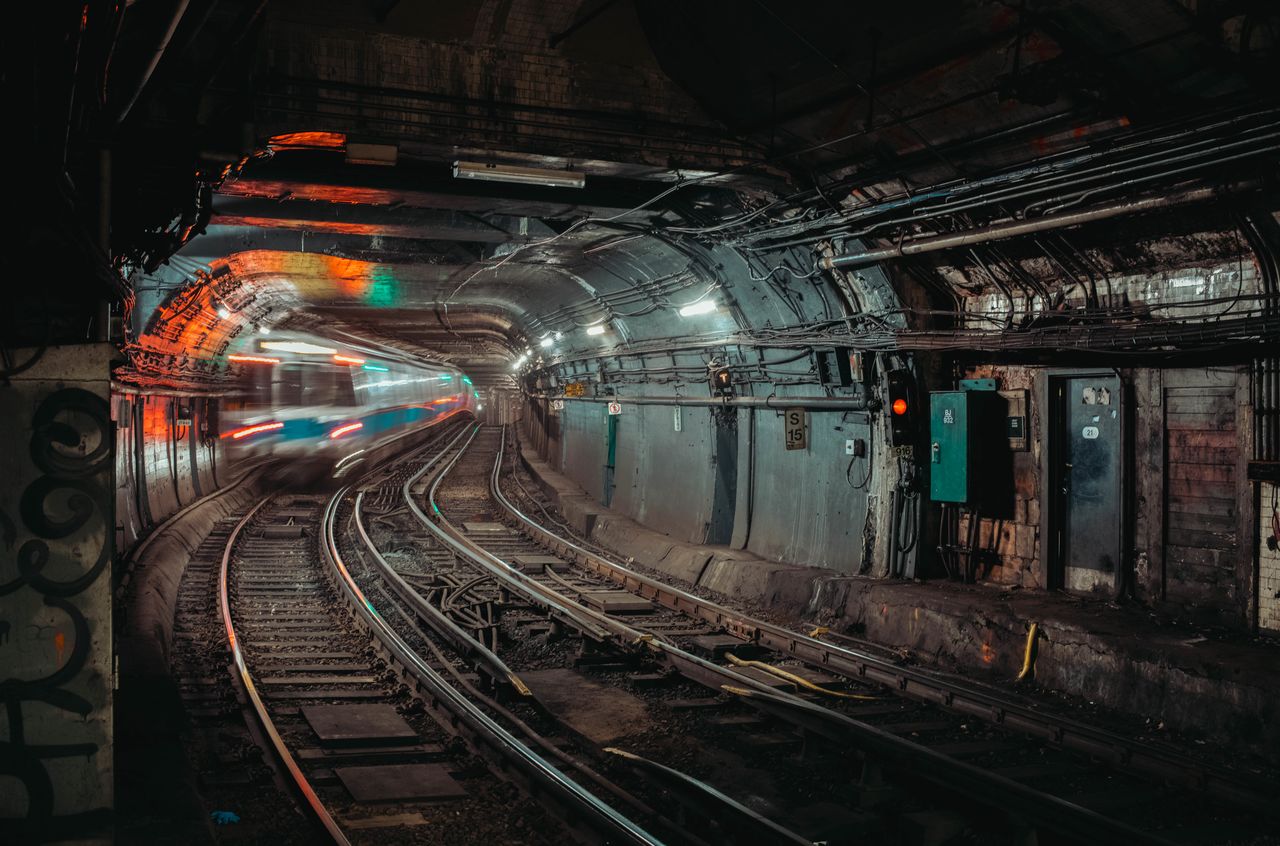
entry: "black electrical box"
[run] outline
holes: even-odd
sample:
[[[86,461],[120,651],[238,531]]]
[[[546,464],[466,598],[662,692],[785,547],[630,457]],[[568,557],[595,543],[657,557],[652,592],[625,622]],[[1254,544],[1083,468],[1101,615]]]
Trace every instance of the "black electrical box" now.
[[[909,370],[899,368],[886,372],[886,395],[885,410],[888,415],[888,438],[891,446],[905,446],[914,444],[915,397],[914,380]]]
[[[819,378],[823,386],[846,387],[852,384],[854,379],[851,363],[851,351],[847,349],[817,349],[815,353],[816,365]]]

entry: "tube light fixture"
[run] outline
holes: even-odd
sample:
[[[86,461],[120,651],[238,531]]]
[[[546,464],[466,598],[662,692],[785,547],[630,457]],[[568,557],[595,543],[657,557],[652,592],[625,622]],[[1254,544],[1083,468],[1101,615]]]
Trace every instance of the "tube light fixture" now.
[[[597,336],[605,333],[606,329],[605,323],[587,327],[586,332],[587,335]]]
[[[453,176],[457,178],[563,188],[583,188],[585,184],[585,175],[577,172],[490,163],[455,161],[452,167]]]
[[[544,338],[539,342],[539,346],[543,348],[547,348],[551,347],[554,342],[553,338],[550,336]]]
[[[303,342],[277,341],[266,341],[259,344],[260,348],[271,351],[301,354],[336,355],[338,351],[336,349]]]
[[[705,314],[716,311],[719,307],[718,303],[712,299],[705,299],[678,309],[678,314],[683,317]]]

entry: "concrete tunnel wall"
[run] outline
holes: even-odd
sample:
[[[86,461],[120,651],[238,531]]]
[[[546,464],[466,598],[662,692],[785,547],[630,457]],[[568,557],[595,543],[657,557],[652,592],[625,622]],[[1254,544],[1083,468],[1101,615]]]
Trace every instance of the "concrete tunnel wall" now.
[[[786,450],[780,410],[760,408],[736,408],[736,423],[728,436],[735,442],[732,468],[717,468],[717,432],[712,408],[680,407],[680,432],[675,431],[675,406],[629,404],[622,398],[623,413],[617,417],[613,490],[606,492],[609,417],[605,403],[565,401],[564,410],[526,414],[524,424],[525,441],[556,469],[575,481],[598,502],[679,541],[702,544],[711,540],[776,561],[826,568],[842,574],[854,574],[871,565],[879,512],[868,512],[885,474],[873,472],[868,484],[859,488],[866,464],[856,461],[854,479],[848,478],[849,460],[844,453],[848,437],[870,441],[878,435],[866,413],[836,410],[810,410],[809,445],[806,450]],[[731,500],[720,504],[728,509],[716,538],[717,476],[732,476]]]

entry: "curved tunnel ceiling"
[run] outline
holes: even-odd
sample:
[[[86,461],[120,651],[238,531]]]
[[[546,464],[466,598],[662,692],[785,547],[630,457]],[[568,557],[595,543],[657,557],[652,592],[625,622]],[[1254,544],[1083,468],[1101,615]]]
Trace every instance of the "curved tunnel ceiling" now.
[[[309,19],[303,5],[286,3],[262,36],[275,64],[247,97],[257,126],[277,134],[258,152],[219,166],[195,205],[153,242],[182,244],[163,268],[160,247],[121,254],[151,256],[136,276],[138,321],[132,378],[186,386],[220,381],[224,356],[260,325],[315,327],[412,355],[446,359],[499,384],[512,385],[510,362],[530,350],[532,364],[688,348],[714,358],[716,345],[786,346],[803,333],[812,345],[836,330],[862,333],[885,349],[932,348],[950,343],[1004,276],[1035,276],[1041,257],[1012,254],[994,277],[983,254],[836,271],[819,267],[823,258],[860,249],[860,231],[888,244],[1002,219],[998,203],[934,226],[905,208],[941,185],[940,204],[951,188],[1037,178],[1014,165],[1123,146],[1132,122],[1187,98],[1247,92],[1247,76],[1226,62],[1206,76],[1179,56],[1214,37],[1171,3],[1142,3],[1142,15],[1094,0],[1027,13],[1002,4],[913,2],[865,11],[833,3],[825,16],[758,0],[747,4],[641,4],[598,16],[564,5],[564,29],[503,65],[501,31],[442,38],[427,20],[363,21],[359,8],[331,27]],[[478,183],[451,178],[450,161],[463,156],[587,174],[582,190]],[[469,60],[497,63],[477,78],[460,71],[420,82],[422,91],[385,87],[397,67],[436,68],[460,39]],[[539,130],[524,138],[448,130],[480,103],[509,129],[511,108],[527,107]],[[547,56],[548,85],[575,88],[572,110],[517,91],[525,55]],[[647,45],[634,67],[622,68],[608,50],[583,51],[583,42],[607,37]],[[325,66],[306,51],[320,43],[361,55],[363,72]],[[904,206],[890,228],[861,230],[859,220]],[[682,317],[678,310],[707,297],[723,306],[710,314]],[[912,340],[904,332],[953,331],[952,336]],[[618,106],[620,95],[639,97],[634,115]],[[329,108],[340,102],[368,101],[355,112]],[[1027,326],[1035,329],[1037,307],[1027,298]],[[279,106],[290,95],[309,106],[291,110]],[[1088,34],[1105,30],[1105,44],[1091,46]],[[585,327],[605,324],[607,332],[588,336]]]

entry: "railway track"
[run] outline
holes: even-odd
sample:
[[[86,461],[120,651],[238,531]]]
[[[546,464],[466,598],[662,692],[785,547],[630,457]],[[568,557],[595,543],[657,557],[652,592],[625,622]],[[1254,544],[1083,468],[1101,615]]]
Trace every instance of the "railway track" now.
[[[282,493],[264,498],[237,519],[221,521],[197,551],[180,586],[174,664],[193,729],[192,752],[205,796],[214,802],[216,819],[238,823],[220,830],[218,839],[229,842],[333,843],[662,843],[574,782],[554,764],[497,725],[444,681],[442,663],[424,660],[392,631],[353,581],[339,550],[339,518],[348,489],[333,495]],[[437,444],[402,455],[401,462],[429,461]],[[230,675],[210,669],[224,663],[230,650]]]
[[[196,554],[180,594],[178,670],[207,755],[223,772],[205,774],[212,793],[263,806],[290,793],[315,825],[300,836],[296,817],[281,820],[269,837],[280,842],[313,842],[317,827],[333,842],[424,842],[771,843],[938,842],[958,832],[972,843],[1005,843],[1035,835],[1045,842],[1268,842],[1267,821],[1206,797],[1210,788],[1234,801],[1266,787],[1204,769],[1196,792],[1179,769],[1159,780],[1120,771],[1110,759],[1119,742],[1102,732],[1091,757],[1024,725],[1028,718],[1011,702],[1004,725],[989,707],[979,718],[969,703],[996,698],[844,646],[823,643],[737,613],[630,570],[561,528],[554,532],[525,514],[551,515],[505,463],[504,432],[464,422],[332,496],[282,494],[263,500],[239,520],[223,521]],[[237,692],[215,673],[201,678],[214,607],[233,655]],[[266,765],[274,765],[280,794],[262,789]],[[840,662],[808,660],[815,649],[840,653]],[[248,733],[234,725],[238,702],[250,716]],[[949,698],[919,691],[959,687]],[[799,637],[801,648],[769,648]]]
[[[736,724],[746,727],[737,742],[750,747],[750,733],[773,732],[777,750],[790,751],[777,734],[785,729],[804,740],[801,750],[832,745],[860,759],[860,777],[847,787],[861,807],[896,802],[896,819],[913,818],[941,805],[954,825],[956,816],[995,837],[1034,830],[1063,842],[1246,842],[1269,835],[1268,820],[1249,811],[1248,801],[1268,795],[1269,786],[1098,730],[851,649],[818,641],[750,618],[634,572],[532,521],[502,489],[503,439],[498,430],[479,430],[464,448],[454,450],[437,473],[412,475],[402,488],[410,509],[436,536],[435,557],[470,564],[448,587],[434,574],[426,576],[425,592],[447,613],[473,622],[476,638],[521,654],[521,608],[537,609],[551,633],[570,630],[616,665],[615,684],[694,682],[719,694],[720,728]],[[695,739],[715,732],[703,724],[683,726]],[[729,795],[744,795],[731,776],[719,783]],[[785,755],[770,757],[770,768],[782,768]],[[497,626],[497,617],[514,616],[516,622]]]

